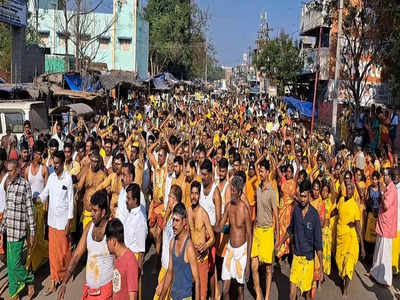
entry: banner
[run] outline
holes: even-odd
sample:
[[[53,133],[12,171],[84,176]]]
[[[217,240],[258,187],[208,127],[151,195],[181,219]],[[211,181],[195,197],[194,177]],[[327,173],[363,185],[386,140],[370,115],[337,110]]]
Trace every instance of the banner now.
[[[25,1],[15,0],[0,0],[0,21],[14,26],[21,27],[26,27],[27,23],[27,7]]]

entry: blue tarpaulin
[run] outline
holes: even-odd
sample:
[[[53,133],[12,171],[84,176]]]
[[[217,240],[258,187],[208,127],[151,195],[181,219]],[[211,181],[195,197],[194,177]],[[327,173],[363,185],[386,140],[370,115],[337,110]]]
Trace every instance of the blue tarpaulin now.
[[[303,116],[310,118],[312,117],[312,102],[306,101],[302,101],[297,99],[293,97],[284,97],[283,99],[287,104],[289,108],[293,108],[297,110]],[[318,112],[316,107],[314,117],[316,117],[318,116]]]
[[[71,75],[64,75],[65,80],[71,90],[80,91],[82,90],[82,79],[80,75],[75,75],[69,74]]]
[[[87,91],[96,91],[100,89],[101,88],[100,83],[99,81],[95,82],[94,82],[93,78],[89,76],[87,77],[82,78],[79,74],[67,74],[69,75],[64,75],[65,80],[71,90],[80,91],[84,90]]]

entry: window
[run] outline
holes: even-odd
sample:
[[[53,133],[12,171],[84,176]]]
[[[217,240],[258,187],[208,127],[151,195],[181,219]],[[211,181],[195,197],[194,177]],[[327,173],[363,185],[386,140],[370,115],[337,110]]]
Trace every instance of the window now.
[[[110,39],[105,37],[103,38],[99,38],[99,46],[101,50],[107,50],[109,46]]]
[[[120,45],[120,50],[125,51],[129,51],[131,46],[131,39],[125,38],[121,38],[119,39]]]
[[[46,45],[48,45],[49,41],[49,37],[50,33],[48,32],[39,32],[39,36],[41,44]]]
[[[5,114],[6,126],[11,128],[11,132],[14,133],[23,133],[23,123],[24,121],[23,114],[19,112],[5,112]]]

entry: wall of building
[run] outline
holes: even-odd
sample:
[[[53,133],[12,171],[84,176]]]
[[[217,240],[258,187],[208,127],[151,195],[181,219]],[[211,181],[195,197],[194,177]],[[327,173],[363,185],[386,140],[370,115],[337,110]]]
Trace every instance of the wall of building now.
[[[142,16],[140,0],[129,0],[120,2],[114,1],[115,18],[112,12],[104,13],[96,12],[85,17],[88,19],[87,26],[87,33],[92,37],[101,35],[101,39],[90,44],[87,49],[86,56],[93,57],[95,62],[106,63],[109,70],[114,69],[128,71],[137,71],[141,78],[147,77],[148,67],[148,23]],[[49,48],[51,54],[65,54],[65,41],[60,34],[65,28],[65,22],[62,10],[57,10],[57,2],[54,3],[46,2],[39,8],[39,31],[41,38],[41,43],[44,47]],[[69,40],[68,47],[68,54],[75,54],[75,46],[73,42]],[[134,9],[137,4],[139,9]],[[31,12],[33,7],[30,5]],[[70,33],[72,28],[69,28]]]

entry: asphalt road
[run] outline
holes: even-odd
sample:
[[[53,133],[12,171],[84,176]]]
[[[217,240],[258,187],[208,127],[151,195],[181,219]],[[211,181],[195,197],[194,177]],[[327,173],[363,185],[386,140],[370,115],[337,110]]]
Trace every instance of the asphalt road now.
[[[368,300],[377,299],[381,300],[400,299],[400,296],[394,296],[386,289],[374,283],[364,275],[367,273],[365,266],[361,263],[357,264],[354,276],[349,288],[349,299],[357,299]],[[289,266],[284,264],[281,271],[278,265],[275,265],[270,299],[285,300],[289,298]],[[154,252],[153,247],[146,256],[144,268],[143,289],[143,300],[152,300],[156,287],[158,274],[152,274],[152,267],[155,262]],[[342,299],[340,284],[340,280],[335,271],[333,271],[331,276],[327,278],[323,285],[317,292],[315,299],[332,300]],[[65,300],[78,300],[81,298],[82,288],[85,278],[85,261],[82,260],[79,269],[76,271],[74,280],[70,282],[67,288],[66,296]],[[49,282],[49,269],[47,265],[39,270],[36,275],[36,292],[35,299],[46,300],[56,300],[56,295],[45,296],[44,291]],[[246,287],[245,292],[245,299],[255,299],[255,294],[250,282]],[[393,284],[395,288],[400,289],[400,279],[395,279]],[[1,295],[2,299],[11,299],[7,290]],[[22,299],[26,299],[24,292]],[[230,299],[237,299],[233,295]]]

